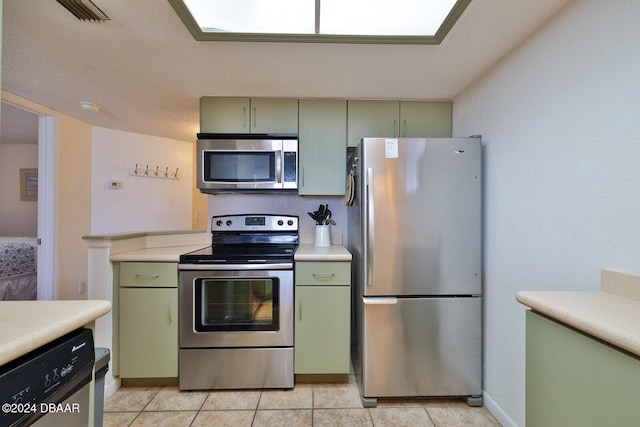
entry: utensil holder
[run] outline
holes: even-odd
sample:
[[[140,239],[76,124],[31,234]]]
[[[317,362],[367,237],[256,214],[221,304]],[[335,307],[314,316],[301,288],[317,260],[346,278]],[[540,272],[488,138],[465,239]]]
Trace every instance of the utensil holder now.
[[[319,247],[327,247],[331,246],[331,225],[316,225],[314,246]]]

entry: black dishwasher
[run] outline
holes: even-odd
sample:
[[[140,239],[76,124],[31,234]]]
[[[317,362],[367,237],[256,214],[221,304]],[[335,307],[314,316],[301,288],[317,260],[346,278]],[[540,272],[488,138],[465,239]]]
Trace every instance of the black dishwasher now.
[[[34,424],[38,426],[58,425],[73,426],[87,426],[89,418],[89,391],[95,356],[92,330],[81,328],[55,340],[11,362],[0,367],[0,426],[24,426]]]

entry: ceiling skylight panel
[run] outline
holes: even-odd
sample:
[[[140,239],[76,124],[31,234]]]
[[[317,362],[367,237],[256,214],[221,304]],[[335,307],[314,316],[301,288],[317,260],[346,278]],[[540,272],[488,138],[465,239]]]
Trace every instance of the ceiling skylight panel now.
[[[236,0],[168,0],[196,40],[255,42],[352,43],[406,44],[440,44],[472,0]]]
[[[200,28],[205,32],[261,33],[298,34],[313,34],[315,30],[315,0],[309,0],[184,0],[184,2]]]
[[[320,34],[374,35],[415,36],[432,36],[436,33],[455,4],[457,0],[396,0],[392,1],[382,0],[321,0],[320,15]]]

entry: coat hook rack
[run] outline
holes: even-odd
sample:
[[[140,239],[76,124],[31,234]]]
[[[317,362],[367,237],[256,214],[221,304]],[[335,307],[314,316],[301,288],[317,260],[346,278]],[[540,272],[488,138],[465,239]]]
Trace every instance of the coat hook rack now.
[[[182,174],[177,167],[175,170],[166,167],[163,169],[156,165],[155,167],[147,165],[143,167],[142,165],[136,164],[134,169],[129,169],[129,175],[132,176],[151,178],[181,180]]]

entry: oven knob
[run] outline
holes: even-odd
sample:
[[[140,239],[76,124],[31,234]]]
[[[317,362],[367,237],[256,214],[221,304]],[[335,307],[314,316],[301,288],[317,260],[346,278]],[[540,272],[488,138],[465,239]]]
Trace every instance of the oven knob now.
[[[217,220],[216,223],[216,225],[220,227],[221,225],[222,227],[223,222],[221,220]]]
[[[294,224],[294,221],[290,219],[289,219],[287,223],[290,227],[291,226]]]
[[[231,220],[227,220],[226,223],[227,226],[231,226],[232,225],[232,221]]]
[[[284,224],[283,220],[278,220],[277,223],[280,227],[281,226]]]

